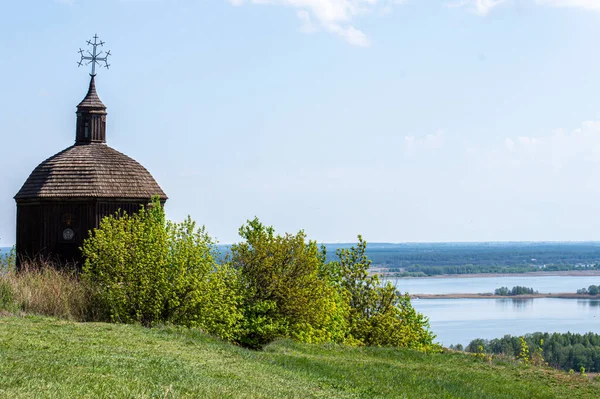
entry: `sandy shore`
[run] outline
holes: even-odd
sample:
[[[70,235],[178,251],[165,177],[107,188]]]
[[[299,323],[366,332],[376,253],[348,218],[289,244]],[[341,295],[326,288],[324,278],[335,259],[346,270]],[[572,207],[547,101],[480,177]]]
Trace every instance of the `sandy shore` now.
[[[478,278],[485,277],[483,278],[506,277],[530,277],[553,276],[600,276],[600,270],[572,270],[570,271],[544,271],[520,273],[487,273],[465,274],[459,274],[443,275],[423,277],[398,277],[391,275],[387,275],[383,274],[382,277],[388,278],[424,278],[428,279],[443,278]]]
[[[583,294],[569,293],[539,294],[532,294],[509,296],[504,296],[489,294],[472,294],[466,293],[460,294],[415,294],[411,295],[411,298],[416,299],[523,299],[546,298],[575,299],[600,299],[600,296],[592,296]]]

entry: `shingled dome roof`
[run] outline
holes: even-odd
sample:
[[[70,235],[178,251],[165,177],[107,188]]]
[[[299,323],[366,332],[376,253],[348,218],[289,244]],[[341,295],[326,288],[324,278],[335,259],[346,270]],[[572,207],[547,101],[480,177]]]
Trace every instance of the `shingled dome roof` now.
[[[164,202],[167,197],[148,171],[136,161],[106,145],[106,107],[101,101],[96,91],[94,75],[92,76],[87,94],[77,107],[76,141],[74,145],[49,158],[36,167],[15,197],[18,200],[45,198],[49,199],[70,198],[102,198],[148,200],[157,194]]]
[[[36,167],[15,197],[16,200],[43,198],[79,198],[84,197],[138,199],[148,199],[157,194],[163,201],[168,198],[147,170],[133,159],[115,150],[103,143],[90,143],[83,145],[74,145],[49,158]]]

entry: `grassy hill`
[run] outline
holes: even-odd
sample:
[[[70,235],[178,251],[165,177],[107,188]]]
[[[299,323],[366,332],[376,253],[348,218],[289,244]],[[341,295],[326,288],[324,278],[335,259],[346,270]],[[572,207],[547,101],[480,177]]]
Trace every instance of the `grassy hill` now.
[[[546,369],[510,364],[488,364],[472,356],[456,353],[428,355],[413,351],[381,348],[346,348],[335,346],[313,346],[284,341],[273,343],[262,352],[250,351],[219,341],[198,332],[173,327],[149,329],[136,326],[95,323],[75,323],[40,317],[0,317],[0,397],[21,398],[296,398],[591,398],[600,397],[600,384],[586,378]]]

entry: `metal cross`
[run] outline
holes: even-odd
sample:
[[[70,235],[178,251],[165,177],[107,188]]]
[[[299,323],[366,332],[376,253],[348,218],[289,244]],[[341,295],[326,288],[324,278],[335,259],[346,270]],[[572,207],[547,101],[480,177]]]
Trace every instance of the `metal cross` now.
[[[98,41],[98,37],[96,33],[93,38],[94,41],[88,40],[87,42],[88,46],[92,46],[93,48],[92,52],[85,50],[88,55],[84,55],[84,50],[80,48],[79,52],[81,56],[78,66],[86,65],[92,64],[92,68],[90,76],[96,76],[95,70],[96,64],[106,67],[108,69],[110,65],[108,64],[107,59],[111,55],[109,50],[105,54],[101,51],[97,52],[97,46],[103,46],[105,42],[101,41]],[[105,65],[101,65],[101,61],[105,63]],[[101,57],[102,53],[105,56]]]

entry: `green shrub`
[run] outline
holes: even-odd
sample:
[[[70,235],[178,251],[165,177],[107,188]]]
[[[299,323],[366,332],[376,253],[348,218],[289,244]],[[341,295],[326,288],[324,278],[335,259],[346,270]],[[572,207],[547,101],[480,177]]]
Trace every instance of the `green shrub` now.
[[[370,346],[384,346],[409,347],[427,351],[436,351],[441,348],[433,343],[435,336],[430,330],[428,319],[413,309],[409,296],[400,294],[390,282],[382,286],[378,275],[369,275],[369,269],[371,262],[366,255],[366,242],[358,235],[358,245],[349,249],[341,249],[337,251],[338,261],[329,265],[333,279],[346,298],[350,309],[348,313],[348,339],[358,344]]]
[[[120,214],[116,217],[107,217],[102,220],[99,228],[94,230],[89,238],[84,241],[82,252],[85,258],[83,270],[85,279],[98,287],[100,301],[109,314],[112,321],[125,323],[138,322],[147,325],[162,321],[167,305],[170,286],[167,276],[167,234],[161,205],[142,209],[135,215]]]
[[[179,224],[166,221],[163,209],[157,198],[153,204],[133,215],[121,214],[105,218],[84,243],[82,250],[84,256],[83,281],[94,289],[95,301],[112,322],[140,323],[146,326],[167,323],[199,328],[225,339],[253,348],[260,348],[277,338],[289,338],[308,343],[336,342],[357,345],[409,347],[427,351],[438,350],[427,319],[413,308],[408,295],[402,295],[389,283],[382,286],[378,277],[369,275],[370,262],[365,255],[366,244],[359,235],[358,247],[338,251],[338,261],[326,263],[326,250],[307,238],[302,230],[296,234],[276,235],[273,228],[264,226],[257,218],[248,222],[238,230],[243,241],[232,246],[227,264],[218,264],[214,244],[203,227],[198,229],[190,218]]]
[[[239,294],[236,275],[232,270],[220,268],[215,259],[213,242],[203,227],[198,229],[190,218],[179,224],[166,221],[163,209],[157,198],[152,205],[133,215],[121,214],[104,218],[99,226],[84,243],[82,250],[85,258],[84,278],[98,287],[99,300],[113,322],[138,323],[148,326],[164,323],[171,323],[200,328],[226,339],[233,339],[239,322],[242,316],[238,306]]]
[[[230,341],[238,341],[243,316],[241,308],[242,291],[240,286],[238,273],[227,265],[218,266],[204,277],[206,278],[197,285],[199,289],[195,291],[194,300],[179,309],[171,320],[175,324],[200,327],[205,331]]]
[[[241,227],[239,232],[244,241],[231,247],[231,265],[238,271],[244,292],[243,304],[244,316],[243,333],[239,342],[246,346],[258,348],[279,337],[289,337],[305,342],[316,343],[332,341],[341,342],[345,337],[347,307],[343,297],[327,277],[325,270],[325,254],[314,241],[306,241],[306,236],[302,230],[295,235],[287,234],[283,236],[275,235],[274,228],[265,226],[255,219]]]

